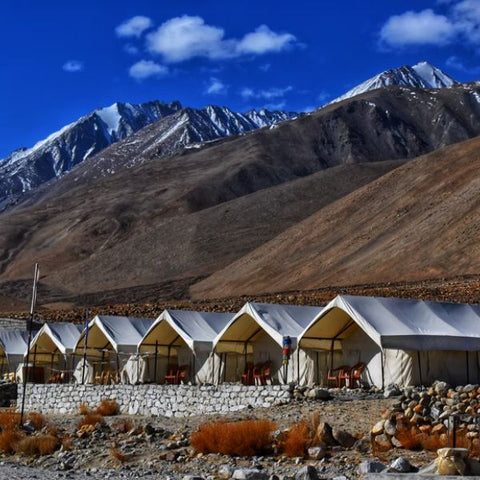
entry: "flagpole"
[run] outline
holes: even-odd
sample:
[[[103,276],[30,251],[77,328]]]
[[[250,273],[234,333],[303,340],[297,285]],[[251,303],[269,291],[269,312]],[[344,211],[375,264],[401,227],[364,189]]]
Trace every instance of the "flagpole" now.
[[[32,295],[28,328],[27,352],[26,357],[26,365],[24,370],[23,385],[22,399],[20,421],[20,425],[23,426],[24,410],[25,406],[26,390],[29,372],[29,362],[31,341],[33,326],[34,311],[36,302],[37,291],[37,287],[39,276],[39,267],[38,263],[35,263],[34,276]]]
[[[85,370],[87,354],[87,346],[89,330],[89,310],[87,307],[85,315],[85,326],[84,347],[83,361],[82,370],[82,386],[85,382]]]

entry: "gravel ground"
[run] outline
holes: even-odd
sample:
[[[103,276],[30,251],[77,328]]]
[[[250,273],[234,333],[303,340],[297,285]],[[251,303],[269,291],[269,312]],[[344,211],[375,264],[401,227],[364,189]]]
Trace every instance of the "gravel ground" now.
[[[74,449],[70,451],[58,451],[51,455],[40,457],[27,457],[16,455],[0,455],[0,479],[33,479],[44,480],[71,479],[112,480],[137,478],[148,479],[182,479],[187,475],[195,475],[217,479],[220,470],[255,467],[271,474],[294,476],[304,465],[314,465],[321,478],[331,478],[343,474],[350,479],[358,478],[357,467],[364,460],[373,458],[369,451],[360,451],[354,448],[333,447],[327,457],[321,460],[292,459],[281,456],[271,456],[247,458],[232,457],[213,454],[205,455],[197,454],[190,448],[188,440],[191,432],[202,423],[213,418],[204,416],[185,419],[177,418],[126,416],[105,417],[108,427],[82,439],[77,439],[75,435],[80,415],[47,416],[49,424],[72,436]],[[222,418],[239,420],[249,418],[273,420],[279,429],[285,429],[302,418],[309,417],[318,412],[322,420],[334,427],[340,428],[359,438],[367,436],[372,426],[380,419],[382,411],[389,407],[393,401],[373,396],[343,395],[329,401],[300,401],[268,409],[245,410]],[[430,462],[435,455],[430,452],[412,452],[401,450],[394,450],[385,454],[380,460],[387,464],[399,456],[409,459],[412,464],[421,467]],[[128,422],[137,430],[136,434],[116,433],[116,425],[122,422]],[[125,455],[125,460],[121,462],[112,455],[112,445],[121,450]]]

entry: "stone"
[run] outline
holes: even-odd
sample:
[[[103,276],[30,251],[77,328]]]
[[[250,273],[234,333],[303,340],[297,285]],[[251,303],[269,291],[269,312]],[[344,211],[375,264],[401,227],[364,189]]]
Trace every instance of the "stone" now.
[[[448,384],[445,382],[440,381],[436,381],[433,385],[433,388],[436,394],[440,396],[444,396],[448,392],[449,388]]]
[[[381,451],[385,451],[389,450],[393,447],[392,443],[390,439],[387,435],[383,434],[374,437],[374,442],[375,448]]]
[[[329,391],[326,389],[318,388],[314,388],[309,391],[307,395],[307,398],[319,400],[330,400],[333,398]]]
[[[205,477],[198,476],[194,475],[185,475],[183,478],[183,480],[206,480]]]
[[[332,429],[332,428],[328,423],[324,422],[320,422],[317,428],[316,436],[321,443],[323,443],[328,446],[331,446],[336,444],[336,442],[333,436]]]
[[[315,446],[317,447],[312,447],[308,449],[308,457],[313,460],[319,460],[325,457],[326,453],[325,449],[324,448],[320,446]]]
[[[395,396],[399,396],[401,393],[401,391],[398,386],[399,385],[391,384],[387,386],[384,391],[384,398],[390,398]]]
[[[257,469],[241,468],[242,469],[237,469],[233,472],[232,479],[237,480],[268,480],[269,475],[268,474]]]
[[[380,473],[387,469],[386,465],[378,461],[372,460],[364,460],[358,467],[358,473],[361,474],[376,473]]]
[[[412,466],[408,460],[403,457],[399,457],[393,461],[388,468],[388,472],[405,473],[416,471]]]
[[[397,432],[396,421],[395,423],[389,419],[390,420],[386,420],[384,424],[384,432],[389,435],[392,436],[394,436]]]
[[[382,421],[377,422],[372,429],[371,432],[374,435],[379,435],[383,433],[384,429],[384,425],[385,421],[384,420],[380,420]]]
[[[468,449],[458,448],[442,448],[437,451],[438,458],[435,460],[438,475],[464,475],[466,470],[466,465],[465,460],[468,456]]]
[[[345,448],[352,448],[355,443],[357,439],[354,437],[349,433],[341,429],[336,428],[332,428],[332,435],[338,444]]]
[[[309,465],[304,467],[297,472],[295,476],[295,480],[319,480],[318,474],[316,468],[312,466]]]
[[[232,476],[234,471],[234,467],[230,465],[222,465],[219,469],[217,474],[218,478],[226,480],[230,479]]]
[[[370,439],[366,436],[365,436],[360,439],[356,441],[354,445],[354,449],[361,453],[368,453],[370,450]]]
[[[391,440],[392,445],[396,448],[403,448],[403,445],[401,441],[395,437],[391,437],[390,442]]]

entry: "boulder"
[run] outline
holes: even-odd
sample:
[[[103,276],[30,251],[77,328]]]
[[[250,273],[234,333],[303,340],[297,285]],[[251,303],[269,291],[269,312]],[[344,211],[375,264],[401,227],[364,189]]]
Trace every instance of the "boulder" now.
[[[392,384],[391,384],[387,386],[384,391],[384,398],[390,398],[392,397],[401,395],[401,391],[398,385]]]
[[[389,437],[384,434],[380,434],[382,435],[375,436],[373,441],[375,449],[376,449],[380,451],[386,451],[390,450],[393,446],[391,441]]]
[[[242,469],[237,469],[233,472],[232,479],[237,480],[268,480],[269,476],[268,474],[257,469],[240,468]]]
[[[324,422],[320,422],[317,428],[316,435],[317,439],[322,443],[323,443],[328,446],[336,445],[336,441],[333,436],[332,428],[328,423]]]
[[[330,400],[333,398],[331,394],[327,389],[317,388],[313,388],[308,392],[307,397],[307,398],[311,399],[320,400]]]
[[[326,453],[325,449],[323,447],[319,446],[315,446],[308,449],[308,457],[313,460],[319,460],[325,457]]]
[[[388,468],[388,472],[405,473],[416,471],[417,469],[412,466],[408,460],[403,457],[399,457],[393,461]]]
[[[319,479],[316,468],[312,466],[309,465],[304,467],[297,472],[295,476],[295,480],[319,480]]]
[[[384,420],[380,420],[382,421],[377,422],[372,429],[371,432],[374,435],[379,435],[383,433],[384,431],[384,425],[385,421]]]
[[[387,469],[386,465],[378,461],[372,460],[364,460],[358,467],[358,473],[361,474],[376,473],[380,473]]]
[[[333,428],[332,431],[333,438],[335,439],[338,444],[345,448],[352,448],[355,443],[357,439],[354,437],[349,433],[341,429],[335,428]]]

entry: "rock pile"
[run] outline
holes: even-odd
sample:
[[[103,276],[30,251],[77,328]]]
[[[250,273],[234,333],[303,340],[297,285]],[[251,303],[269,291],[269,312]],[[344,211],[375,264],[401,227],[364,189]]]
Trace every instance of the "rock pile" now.
[[[480,386],[474,385],[459,386],[454,389],[449,387],[445,382],[435,382],[432,386],[426,389],[410,387],[404,390],[399,399],[394,402],[391,409],[384,412],[383,419],[374,426],[371,432],[372,449],[384,451],[394,447],[435,449],[449,446],[453,440],[454,421],[457,444],[478,450],[480,446],[480,435],[479,430],[480,422]]]

